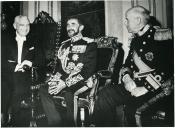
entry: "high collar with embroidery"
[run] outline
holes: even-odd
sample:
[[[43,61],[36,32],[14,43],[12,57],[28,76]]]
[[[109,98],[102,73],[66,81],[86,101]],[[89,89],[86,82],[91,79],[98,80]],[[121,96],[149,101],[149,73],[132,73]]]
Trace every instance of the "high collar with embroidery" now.
[[[142,36],[150,27],[150,25],[146,24],[148,25],[145,25],[143,29],[140,30],[137,34],[138,36]]]

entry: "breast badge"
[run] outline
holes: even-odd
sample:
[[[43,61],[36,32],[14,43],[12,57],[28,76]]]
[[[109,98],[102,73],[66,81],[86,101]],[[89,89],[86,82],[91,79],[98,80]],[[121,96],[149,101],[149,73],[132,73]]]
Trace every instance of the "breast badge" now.
[[[73,54],[72,59],[73,61],[77,61],[79,57],[77,54]]]
[[[151,61],[154,59],[154,56],[152,52],[149,52],[145,54],[145,56],[146,60]]]
[[[72,53],[84,53],[86,50],[86,45],[76,45],[72,47]]]

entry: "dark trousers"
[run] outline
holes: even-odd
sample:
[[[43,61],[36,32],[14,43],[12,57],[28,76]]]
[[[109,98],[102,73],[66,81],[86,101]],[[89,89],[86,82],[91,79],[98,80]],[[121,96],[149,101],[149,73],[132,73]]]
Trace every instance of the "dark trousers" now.
[[[65,92],[63,95],[65,99],[66,104],[66,108],[64,108],[61,104],[60,100],[59,99],[55,99],[50,95],[49,95],[48,91],[48,87],[46,86],[47,87],[42,87],[39,92],[41,99],[44,111],[47,117],[48,121],[48,125],[51,126],[74,126],[73,113],[74,108],[73,101],[73,93],[69,92]]]
[[[105,86],[102,90],[101,89],[97,95],[97,99],[95,103],[93,118],[95,125],[101,127],[107,127],[122,126],[121,121],[120,122],[121,117],[117,117],[118,114],[116,114],[116,108],[121,106],[125,104],[129,109],[125,109],[128,111],[125,111],[127,114],[129,118],[130,122],[129,126],[135,126],[135,119],[134,115],[137,107],[150,96],[142,96],[138,98],[131,96],[129,92],[125,90],[124,85],[121,84],[117,85],[113,85],[115,84],[107,86]]]
[[[29,126],[30,115],[30,111],[29,108],[23,108],[21,107],[21,103],[22,101],[29,102],[30,97],[30,93],[31,77],[30,72],[24,72],[26,73],[18,72],[13,74],[13,86],[14,84],[12,95],[12,104],[11,102],[12,109],[13,125],[18,127],[23,126]]]

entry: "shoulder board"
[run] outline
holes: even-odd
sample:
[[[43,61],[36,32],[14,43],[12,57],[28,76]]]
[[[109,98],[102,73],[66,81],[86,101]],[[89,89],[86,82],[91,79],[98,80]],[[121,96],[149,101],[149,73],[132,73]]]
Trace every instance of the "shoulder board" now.
[[[71,39],[68,39],[60,43],[63,44],[67,42],[71,41]]]
[[[94,42],[94,39],[86,37],[81,38],[87,43],[90,43]]]
[[[171,30],[167,28],[162,28],[164,29],[160,28],[162,29],[156,29],[156,31],[154,35],[154,40],[159,40],[157,41],[166,40],[172,39],[172,34]]]

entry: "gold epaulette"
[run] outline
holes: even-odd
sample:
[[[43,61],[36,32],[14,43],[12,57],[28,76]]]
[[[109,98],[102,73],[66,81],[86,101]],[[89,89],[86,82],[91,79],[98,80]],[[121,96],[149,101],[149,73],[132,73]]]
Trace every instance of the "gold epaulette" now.
[[[157,28],[154,36],[154,40],[158,40],[159,41],[172,39],[172,33],[170,29],[166,28],[159,28],[158,30]]]

